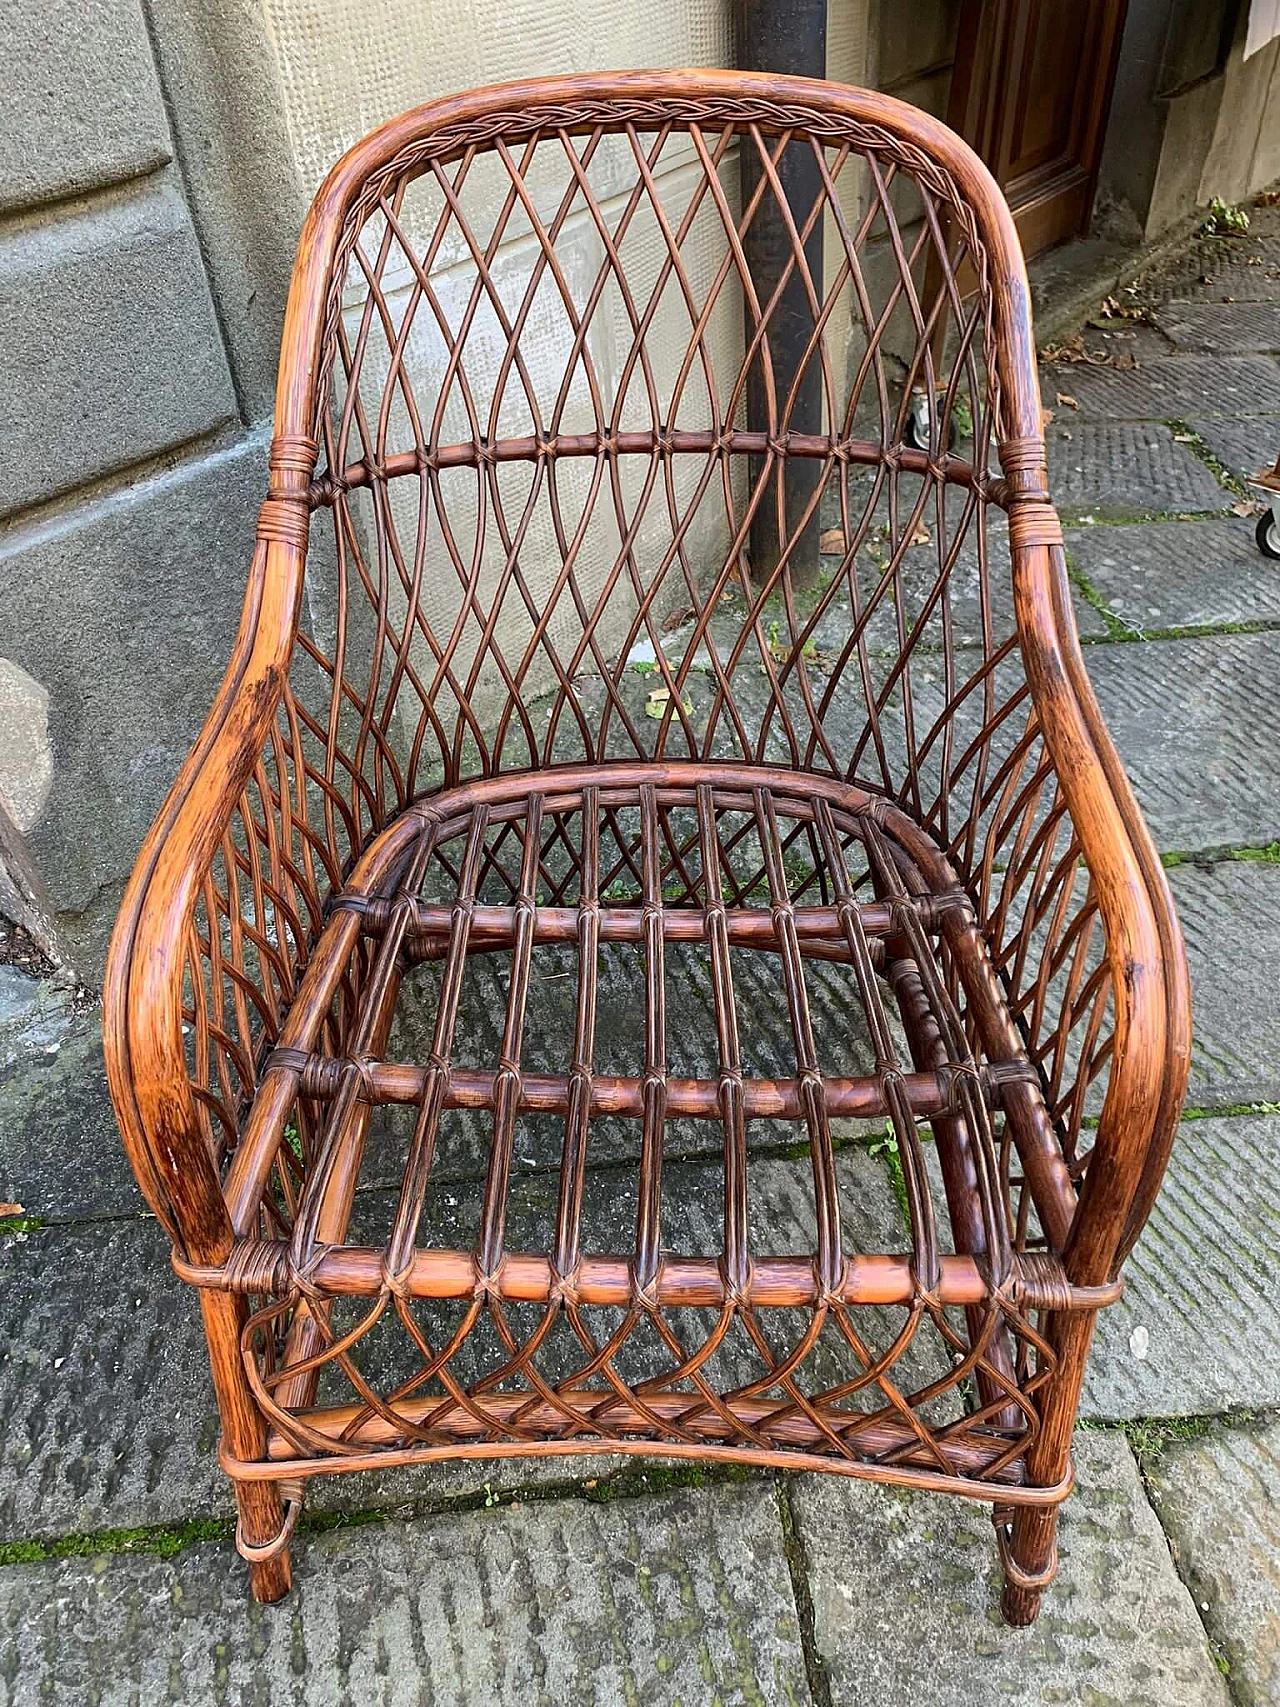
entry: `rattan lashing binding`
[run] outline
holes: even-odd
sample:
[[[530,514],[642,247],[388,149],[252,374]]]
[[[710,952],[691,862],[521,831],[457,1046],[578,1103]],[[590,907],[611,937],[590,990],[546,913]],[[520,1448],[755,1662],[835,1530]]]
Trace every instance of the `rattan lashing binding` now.
[[[140,858],[113,943],[105,1020],[113,1094],[140,1183],[173,1237],[175,1268],[199,1290],[254,1593],[284,1594],[300,1485],[316,1474],[452,1456],[653,1452],[815,1468],[954,1492],[993,1504],[1012,1620],[1033,1618],[1049,1579],[1088,1335],[1156,1191],[1186,1077],[1186,976],[1166,887],[1083,675],[1046,482],[1024,274],[1007,211],[981,165],[948,131],[885,97],[794,80],[683,72],[569,79],[454,97],[393,122],[351,151],[318,195],[299,250],[282,360],[276,439],[244,622],[220,698]],[[788,147],[812,150],[823,191],[812,209],[781,209],[813,316],[806,356],[823,376],[820,431],[768,382],[775,293],[760,298],[742,249]],[[777,566],[755,577],[746,541],[797,457],[812,461],[840,543],[833,575],[805,587],[797,529],[778,519]],[[896,1155],[905,1216],[900,1249],[860,1250],[847,1121],[880,1122]],[[685,1154],[715,1155],[719,1203],[690,1250],[669,1194]],[[472,1227],[436,1214],[441,1151],[457,1125],[477,1162]],[[801,1231],[780,1250],[758,1187],[767,1153],[806,1181]],[[630,977],[635,1061],[611,1062],[599,1019],[607,965],[611,1002]],[[626,1237],[599,1234],[600,1147],[626,1190]],[[756,1058],[761,1001],[776,1007],[786,1064]],[[928,447],[904,442],[911,388],[934,398]],[[562,1032],[534,984],[547,955],[564,990]],[[492,1045],[466,1056],[458,1018],[491,1011]],[[766,421],[744,419],[744,382],[763,363]],[[836,260],[814,278],[804,246],[821,221]],[[520,1193],[546,1181],[545,1221],[534,1239]],[[695,1048],[687,991],[697,988],[707,1030]]]

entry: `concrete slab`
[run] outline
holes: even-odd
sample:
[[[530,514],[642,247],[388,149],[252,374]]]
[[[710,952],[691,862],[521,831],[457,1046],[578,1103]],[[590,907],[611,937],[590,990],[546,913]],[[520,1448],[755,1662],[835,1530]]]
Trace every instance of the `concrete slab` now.
[[[1280,453],[1280,417],[1227,418],[1212,420],[1197,416],[1187,423],[1203,440],[1210,451],[1221,463],[1241,480],[1248,480],[1263,467],[1271,467]]]
[[[196,1299],[169,1268],[167,1240],[154,1220],[55,1226],[0,1240],[0,1540],[156,1524],[231,1511],[230,1491],[213,1458],[218,1429]],[[312,1483],[309,1508],[351,1510],[416,1496],[470,1495],[489,1482],[502,1489],[608,1473],[609,1462],[577,1458],[462,1462],[363,1476],[340,1475]],[[756,1254],[783,1254],[813,1250],[812,1182],[807,1162],[765,1162],[752,1167],[750,1205]],[[849,1250],[904,1249],[905,1228],[882,1163],[855,1148],[841,1153],[838,1167]],[[719,1248],[722,1187],[720,1168],[678,1161],[664,1170],[664,1247],[678,1252]],[[584,1225],[596,1250],[629,1249],[634,1239],[635,1183],[632,1171],[605,1169],[588,1178]],[[509,1197],[509,1248],[543,1248],[555,1206],[557,1175],[517,1176]],[[467,1245],[474,1237],[481,1183],[442,1185],[429,1199],[422,1241]],[[381,1384],[390,1386],[411,1360],[403,1337],[383,1336],[359,1355]],[[717,1355],[710,1378],[747,1381],[762,1371],[743,1334],[734,1332]],[[833,1335],[819,1343],[804,1366],[806,1377],[832,1386],[850,1372]],[[922,1385],[947,1366],[946,1350],[923,1334],[903,1362]],[[633,1378],[668,1365],[670,1356],[641,1334],[620,1360]],[[394,1206],[384,1193],[361,1197],[355,1221],[363,1236],[381,1236]],[[901,1312],[868,1310],[862,1324],[870,1340],[888,1347],[901,1325]],[[707,1312],[674,1312],[671,1325],[688,1344],[702,1340],[715,1318]],[[798,1331],[799,1313],[778,1311],[767,1325],[781,1338]],[[456,1368],[474,1377],[486,1343],[482,1333]],[[552,1371],[566,1347],[552,1340],[539,1364]]]
[[[1275,1306],[1280,1275],[1280,1219],[1271,1185],[1280,1156],[1280,1118],[1230,1117],[1182,1123],[1159,1199],[1125,1270],[1126,1290],[1116,1305],[1101,1313],[1086,1381],[1082,1415],[1106,1420],[1215,1414],[1234,1406],[1280,1405],[1280,1313]]]
[[[32,1004],[6,1024],[0,1012],[0,1199],[21,1204],[26,1215],[52,1220],[138,1214],[145,1206],[128,1167],[109,1098],[102,1055],[100,1014],[97,1008],[79,1009],[68,990],[27,980],[37,993]]]
[[[195,1547],[172,1560],[115,1557],[13,1567],[0,1575],[0,1624],[10,1644],[2,1688],[8,1703],[199,1703],[252,1700],[309,1707],[410,1707],[422,1703],[552,1702],[597,1707],[703,1701],[795,1707],[809,1699],[795,1605],[774,1488],[768,1484],[680,1491],[645,1500],[557,1502],[341,1530],[298,1543],[295,1591],[276,1608],[260,1608],[249,1602],[243,1566],[228,1545]]]
[[[987,1512],[961,1501],[885,1490],[829,1478],[800,1478],[792,1495],[813,1598],[815,1646],[826,1666],[833,1702],[930,1703],[930,1707],[992,1701],[1089,1703],[1096,1707],[1224,1707],[1229,1698],[1188,1594],[1177,1576],[1123,1434],[1085,1431],[1075,1441],[1079,1485],[1063,1510],[1060,1574],[1036,1626],[1015,1632],[999,1621],[999,1572]]]
[[[1280,1100],[1280,1016],[1275,993],[1280,986],[1280,865],[1267,861],[1222,861],[1207,869],[1188,864],[1173,868],[1169,876],[1187,944],[1191,973],[1195,1021],[1190,1099],[1193,1106],[1220,1108],[1248,1102]]]
[[[1250,521],[1233,517],[1220,520],[1156,522],[1141,526],[1077,528],[1067,531],[1067,549],[1071,562],[1088,580],[1117,619],[1136,632],[1170,628],[1280,621],[1280,566],[1260,556]]]
[[[1142,362],[1134,369],[1081,365],[1071,367],[1069,390],[1079,403],[1082,416],[1108,420],[1154,420],[1185,419],[1189,414],[1237,416],[1275,412],[1280,406],[1280,369],[1268,356],[1174,356]],[[1052,369],[1051,382],[1057,385],[1062,370]]]
[[[1158,846],[1163,850],[1189,850],[1234,845],[1267,845],[1280,831],[1280,747],[1259,735],[1273,726],[1280,679],[1280,634],[1230,635],[1087,648],[1086,663],[1107,721]]]
[[[1204,1621],[1227,1666],[1233,1700],[1251,1707],[1280,1702],[1280,1425],[1274,1421],[1251,1427],[1214,1427],[1200,1438],[1170,1443],[1147,1468],[1149,1486],[1180,1572],[1201,1609]]]
[[[1189,353],[1280,352],[1280,303],[1248,302],[1190,302],[1173,300],[1163,304],[1154,312],[1157,323],[1179,347]]]
[[[1185,445],[1176,443],[1171,429],[1159,423],[1109,423],[1080,420],[1062,410],[1046,430],[1050,490],[1058,507],[1068,516],[1087,513],[1112,519],[1167,512],[1212,512],[1227,509],[1235,499]]]
[[[0,1239],[0,1308],[4,1348],[0,1363],[0,1532],[4,1539],[143,1524],[229,1509],[213,1453],[218,1431],[195,1301],[167,1271],[167,1242],[154,1222],[139,1220],[17,1234]]]
[[[236,417],[236,402],[194,231],[176,181],[168,174],[49,224],[8,229],[0,241],[0,315],[7,330],[0,358],[0,459],[9,470],[0,515],[8,515],[117,469],[173,448]]]

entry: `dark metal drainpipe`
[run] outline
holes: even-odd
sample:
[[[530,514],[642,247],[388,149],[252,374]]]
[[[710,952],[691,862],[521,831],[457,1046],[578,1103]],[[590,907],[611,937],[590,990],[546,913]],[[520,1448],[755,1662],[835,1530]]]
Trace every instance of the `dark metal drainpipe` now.
[[[827,0],[737,0],[737,51],[739,68],[820,78],[826,75]],[[767,358],[762,351],[751,364],[747,388],[748,430],[769,431],[765,378],[767,360],[780,413],[796,379],[815,323],[802,276],[794,266],[768,322]],[[743,239],[744,252],[761,309],[765,309],[795,251],[776,193],[768,185]],[[784,150],[776,169],[796,231],[800,232],[823,187],[816,160],[808,144],[792,143]],[[752,523],[749,545],[753,577],[759,584],[775,567],[781,551],[776,478],[773,474]],[[822,466],[813,458],[784,459],[784,537],[790,540],[814,494]],[[823,431],[822,367],[816,356],[803,366],[788,424],[791,431],[816,434]],[[819,519],[817,504],[789,556],[794,585],[802,585],[817,578]],[[758,152],[748,135],[739,141],[743,206],[748,206],[763,174]],[[823,238],[821,216],[803,248],[819,305],[823,288]],[[764,465],[762,459],[753,459],[753,485]],[[745,330],[749,342],[753,330],[749,311]]]

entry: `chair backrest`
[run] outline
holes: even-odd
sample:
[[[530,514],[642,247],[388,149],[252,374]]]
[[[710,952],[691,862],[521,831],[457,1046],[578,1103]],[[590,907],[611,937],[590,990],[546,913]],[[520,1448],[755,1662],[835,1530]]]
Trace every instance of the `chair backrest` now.
[[[1110,1067],[1115,1009],[1099,905],[1018,653],[1060,681],[1071,619],[1059,533],[1048,499],[1025,274],[1009,212],[987,172],[957,137],[910,107],[864,91],[729,72],[579,77],[479,92],[431,104],[375,132],[340,162],[316,198],[298,252],[283,347],[271,476],[240,645],[263,692],[247,711],[268,732],[255,760],[227,724],[243,790],[191,905],[183,1003],[191,1105],[215,1157],[224,1156],[336,889],[374,833],[412,798],[476,775],[589,759],[706,756],[847,776],[896,800],[936,837],[970,891],[1071,1160],[1087,1108]],[[339,1045],[348,1009],[339,998],[325,1032]],[[296,623],[288,682],[277,674]]]
[[[849,775],[904,801],[951,841],[953,824],[978,817],[996,731],[1005,750],[1028,736],[1016,648],[998,444],[1012,445],[1018,474],[1044,481],[1022,259],[998,190],[965,145],[921,113],[865,91],[722,72],[569,78],[454,97],[398,119],[348,154],[321,190],[300,251],[282,366],[275,481],[282,491],[317,448],[304,621],[293,686],[326,750],[318,766],[358,841],[413,796],[469,776],[594,757],[721,756]]]

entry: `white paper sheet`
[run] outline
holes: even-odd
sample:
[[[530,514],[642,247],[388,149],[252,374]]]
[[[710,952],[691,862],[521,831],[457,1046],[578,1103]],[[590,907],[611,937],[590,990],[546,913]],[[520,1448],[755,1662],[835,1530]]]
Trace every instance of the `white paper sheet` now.
[[[1246,60],[1280,35],[1280,0],[1251,0],[1247,36],[1243,56]]]

